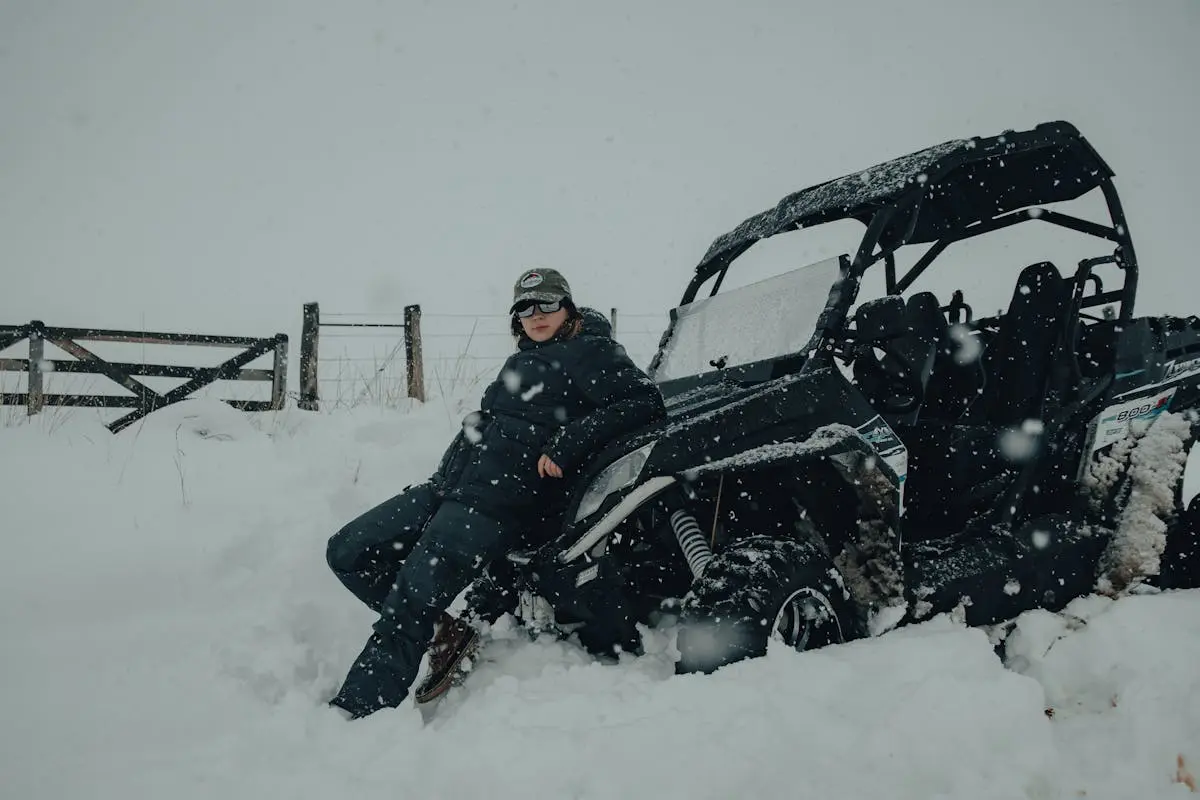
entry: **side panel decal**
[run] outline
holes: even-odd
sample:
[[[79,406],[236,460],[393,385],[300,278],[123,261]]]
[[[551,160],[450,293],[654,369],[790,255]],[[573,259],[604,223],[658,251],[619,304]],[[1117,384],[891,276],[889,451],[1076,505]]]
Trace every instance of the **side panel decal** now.
[[[876,450],[898,476],[899,511],[902,515],[904,510],[905,486],[907,471],[907,449],[894,431],[880,415],[875,416],[857,428],[862,435]]]

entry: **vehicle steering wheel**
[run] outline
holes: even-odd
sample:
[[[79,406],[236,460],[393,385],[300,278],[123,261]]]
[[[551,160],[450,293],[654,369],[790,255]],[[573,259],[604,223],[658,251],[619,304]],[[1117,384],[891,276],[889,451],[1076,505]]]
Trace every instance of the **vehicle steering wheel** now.
[[[860,368],[875,390],[869,393],[868,399],[878,412],[889,414],[904,414],[916,410],[922,402],[924,389],[917,371],[907,365],[901,358],[886,352],[880,357],[874,347],[868,346],[860,349],[856,359]]]

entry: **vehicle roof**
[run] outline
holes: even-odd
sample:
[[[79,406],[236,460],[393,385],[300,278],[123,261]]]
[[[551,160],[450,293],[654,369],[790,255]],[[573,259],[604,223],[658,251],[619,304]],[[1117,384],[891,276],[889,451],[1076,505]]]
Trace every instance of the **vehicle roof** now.
[[[695,270],[705,276],[717,273],[759,240],[784,232],[843,219],[856,219],[867,225],[878,210],[916,193],[920,195],[917,218],[902,214],[885,229],[879,243],[891,249],[901,245],[933,242],[954,231],[1019,208],[1075,199],[1100,185],[1114,173],[1073,125],[1064,121],[1041,123],[1032,130],[948,141],[790,194],[770,209],[749,218],[714,241]]]

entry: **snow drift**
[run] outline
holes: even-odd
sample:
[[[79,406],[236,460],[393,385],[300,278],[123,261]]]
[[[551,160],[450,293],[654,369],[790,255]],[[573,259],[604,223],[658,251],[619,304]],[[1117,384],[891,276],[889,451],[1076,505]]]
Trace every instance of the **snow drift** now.
[[[646,655],[600,665],[570,642],[534,641],[503,619],[469,682],[450,692],[429,722],[410,705],[349,724],[324,704],[365,639],[372,617],[329,575],[323,556],[327,537],[354,514],[428,474],[460,420],[442,406],[245,416],[216,401],[195,400],[162,410],[115,437],[81,411],[57,422],[15,420],[0,431],[0,492],[4,553],[0,563],[0,634],[4,640],[0,791],[5,797],[186,798],[341,797],[715,798],[771,796],[933,798],[1182,797],[1189,791],[1180,780],[1200,759],[1200,591],[1078,600],[1064,614],[1027,613],[1009,636],[1007,669],[984,631],[965,628],[944,616],[870,640],[801,655],[780,649],[706,676],[674,676],[672,630],[646,632]]]

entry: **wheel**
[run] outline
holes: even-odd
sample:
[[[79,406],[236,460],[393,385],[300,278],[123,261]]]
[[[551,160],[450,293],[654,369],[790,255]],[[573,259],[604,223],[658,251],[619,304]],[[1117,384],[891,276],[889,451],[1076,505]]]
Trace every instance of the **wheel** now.
[[[1151,582],[1163,589],[1181,589],[1200,588],[1200,496],[1196,496],[1172,526],[1168,528],[1166,545],[1160,560],[1160,574]]]
[[[814,543],[755,536],[732,545],[714,557],[683,603],[677,641],[680,658],[676,665],[677,673],[710,672],[735,661],[764,655],[772,638],[803,652],[857,637],[857,615],[832,562]]]

